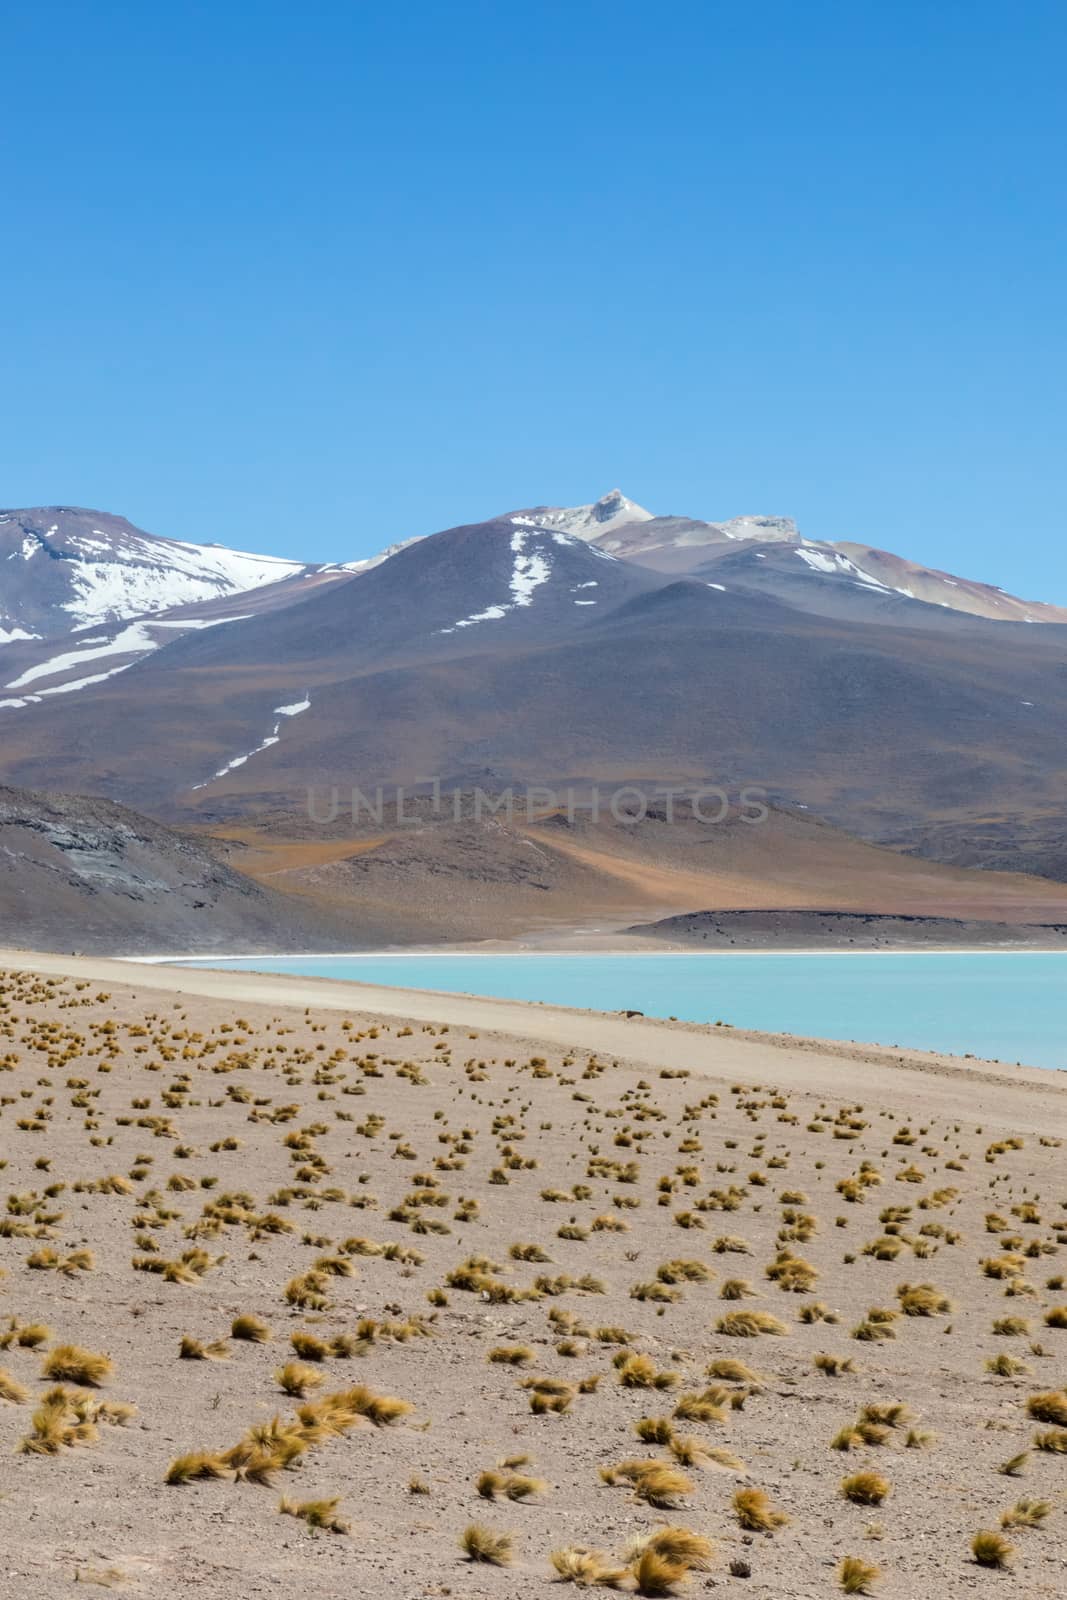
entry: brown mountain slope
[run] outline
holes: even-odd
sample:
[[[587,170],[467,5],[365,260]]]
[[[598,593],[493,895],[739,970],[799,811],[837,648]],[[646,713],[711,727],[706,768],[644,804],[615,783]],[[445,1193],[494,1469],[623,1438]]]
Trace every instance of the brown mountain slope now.
[[[539,821],[428,817],[398,827],[386,813],[384,833],[375,823],[353,831],[350,820],[292,838],[278,830],[300,820],[278,815],[266,827],[233,826],[227,832],[232,859],[259,882],[308,898],[392,944],[442,940],[516,939],[551,942],[575,930],[592,934],[714,908],[736,911],[771,910],[877,913],[1013,925],[1067,921],[1067,888],[1044,880],[944,867],[868,845],[814,819],[773,811],[762,824],[742,823],[736,814],[722,824],[700,824],[681,806],[669,822],[661,808],[636,825],[555,814]]]

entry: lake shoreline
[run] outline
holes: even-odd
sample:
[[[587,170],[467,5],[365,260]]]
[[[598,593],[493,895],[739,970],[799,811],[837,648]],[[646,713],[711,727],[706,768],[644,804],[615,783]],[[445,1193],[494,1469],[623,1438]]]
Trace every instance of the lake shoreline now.
[[[653,1051],[648,1064],[672,1065],[673,1057],[663,1054],[665,1038],[737,1043],[764,1049],[772,1060],[791,1050],[923,1073],[994,1074],[999,1083],[1023,1084],[1030,1073],[1042,1082],[1063,1072],[1059,1065],[1014,1061],[988,1053],[830,1036],[800,1029],[760,1028],[637,1011],[628,1018],[623,1007],[607,1008],[414,985],[377,984],[353,978],[219,966],[199,962],[195,965],[70,956],[0,949],[0,968],[76,977],[203,999],[357,1011],[457,1026],[469,1025],[537,1040],[547,1035],[559,1043],[580,1039],[583,1048],[599,1048],[632,1058],[638,1042]],[[697,1050],[693,1063],[702,1071],[703,1054]]]
[[[941,956],[996,956],[1045,954],[1067,956],[1067,950],[1061,946],[1012,944],[968,947],[951,945],[897,946],[882,948],[834,949],[819,947],[702,950],[659,945],[614,947],[592,946],[588,949],[533,946],[525,948],[439,945],[345,951],[236,953],[224,956],[203,954],[119,955],[107,958],[144,966],[204,967],[225,970],[226,963],[253,961],[399,960],[425,958],[540,958],[579,959],[592,954],[615,958],[660,957],[707,958]]]

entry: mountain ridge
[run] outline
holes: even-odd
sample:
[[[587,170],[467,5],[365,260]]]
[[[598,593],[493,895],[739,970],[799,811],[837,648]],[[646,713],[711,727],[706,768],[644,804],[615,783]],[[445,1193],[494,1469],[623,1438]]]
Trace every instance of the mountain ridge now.
[[[0,510],[0,650],[123,623],[164,618],[195,627],[219,600],[240,597],[253,613],[299,601],[310,589],[363,576],[433,535],[420,534],[401,539],[370,556],[337,562],[305,562],[233,549],[217,541],[197,543],[147,533],[121,516],[80,507],[53,506]],[[582,540],[594,549],[656,572],[718,581],[717,565],[747,557],[745,584],[820,610],[819,587],[856,588],[998,621],[1067,624],[1067,608],[1020,598],[993,584],[963,578],[856,540],[825,541],[804,537],[791,517],[748,514],[717,522],[651,512],[614,488],[595,502],[568,508],[541,506],[503,513],[471,526],[489,529],[516,520]]]

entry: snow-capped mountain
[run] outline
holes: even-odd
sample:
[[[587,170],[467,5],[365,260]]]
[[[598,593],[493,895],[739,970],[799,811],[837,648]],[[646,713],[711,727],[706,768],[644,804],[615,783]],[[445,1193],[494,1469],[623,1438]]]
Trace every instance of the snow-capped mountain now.
[[[126,667],[181,633],[291,605],[323,585],[335,586],[367,575],[432,536],[418,535],[393,543],[375,555],[342,562],[315,564],[154,536],[109,513],[66,507],[0,511],[0,640],[5,666],[0,687],[62,694],[65,681],[81,682],[85,665],[106,656],[109,673]],[[571,507],[536,506],[472,526],[535,530],[578,541],[596,552],[662,575],[696,577],[717,586],[767,594],[818,614],[882,615],[896,621],[903,602],[1002,622],[1067,623],[1067,608],[1019,599],[999,588],[927,567],[857,541],[833,542],[805,538],[790,517],[750,514],[716,522],[653,513],[614,489],[595,502]],[[486,620],[524,610],[505,582],[500,593],[448,623],[462,632],[486,611]],[[475,567],[487,582],[494,563],[473,563],[469,576],[480,593]],[[533,579],[553,545],[529,560]],[[61,668],[51,674],[43,669],[58,659]]]
[[[899,597],[990,620],[1038,623],[1067,623],[1067,608],[1019,598],[998,587],[933,569],[858,541],[823,541],[805,538],[792,518],[750,514],[719,522],[652,514],[615,489],[594,504],[570,509],[538,508],[524,514],[547,526],[563,527],[608,553],[660,572],[716,579],[728,576],[819,612],[849,604],[849,589]]]
[[[13,641],[0,652],[0,783],[99,792],[173,815],[189,808],[207,816],[303,806],[310,785],[422,784],[429,775],[509,782],[746,781],[868,836],[938,844],[938,828],[960,828],[970,808],[1044,818],[1055,813],[1063,785],[1057,733],[1067,712],[1060,629],[991,621],[928,602],[898,570],[874,570],[871,554],[805,539],[782,520],[689,526],[673,545],[692,566],[689,572],[654,570],[633,545],[626,560],[553,519],[546,507],[421,537],[364,571],[305,569],[280,581],[186,606],[83,628],[58,639]],[[642,529],[662,541],[664,518],[620,523],[610,503],[599,519],[616,541]],[[569,509],[587,536],[596,506]],[[24,571],[46,556],[0,563]]]
[[[49,507],[0,511],[0,644],[44,638],[136,617],[156,614],[274,585],[318,570],[299,562],[233,550],[217,544],[199,544],[162,538],[141,531],[123,518],[78,508]]]
[[[616,487],[594,503],[568,508],[541,506],[526,509],[513,514],[525,517],[541,526],[556,528],[592,542],[612,534],[616,529],[635,524],[643,524],[654,520],[656,515],[624,496]]]

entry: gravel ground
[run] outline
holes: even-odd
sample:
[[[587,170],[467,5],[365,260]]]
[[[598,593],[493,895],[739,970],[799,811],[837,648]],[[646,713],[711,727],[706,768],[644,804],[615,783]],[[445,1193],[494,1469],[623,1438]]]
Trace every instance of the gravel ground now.
[[[7,1221],[0,1247],[6,1317],[14,1320],[0,1364],[29,1397],[0,1405],[0,1597],[64,1596],[90,1581],[133,1595],[529,1597],[557,1582],[549,1552],[581,1544],[620,1559],[628,1539],[670,1523],[712,1540],[710,1567],[681,1577],[678,1592],[805,1598],[839,1592],[837,1565],[850,1554],[882,1569],[876,1592],[903,1600],[982,1591],[1027,1598],[1067,1592],[1067,1455],[1032,1449],[1016,1478],[997,1469],[1054,1426],[1027,1416],[1027,1398],[1067,1383],[1067,1332],[1044,1322],[1067,1292],[1048,1283],[1066,1270],[1065,1090],[1054,1074],[998,1072],[791,1041],[776,1042],[573,1014],[573,1046],[561,1041],[560,1013],[505,1005],[511,1034],[477,1026],[475,1002],[441,1001],[441,1023],[311,1005],[281,979],[258,979],[265,1001],[208,994],[169,993],[151,973],[103,986],[71,962],[75,977],[8,972],[0,977],[0,1080]],[[322,1439],[306,1419],[301,1455],[269,1484],[214,1477],[168,1486],[169,1465],[184,1452],[222,1453],[277,1414],[291,1422],[300,1404],[276,1380],[298,1331],[350,1350],[307,1363],[320,1378],[307,1400],[361,1386],[412,1405],[390,1426],[358,1418]],[[68,1343],[111,1358],[112,1370],[93,1397],[136,1405],[136,1414],[54,1454],[22,1453],[50,1352]],[[1002,1573],[975,1564],[970,1539],[1023,1497],[1050,1503],[1044,1526],[1009,1530],[1014,1555]],[[657,1509],[597,1470],[639,1456],[685,1472],[676,1506]],[[872,1307],[901,1312],[900,1285],[933,1284],[952,1308],[931,1316],[897,1315],[885,1341],[852,1337]],[[881,1442],[840,1453],[829,1442],[867,1406],[899,1403],[913,1415]],[[487,1502],[474,1489],[479,1473],[517,1455],[543,1487],[531,1500]],[[736,1460],[687,1466],[634,1431],[640,1418],[669,1418],[669,1429]],[[673,1419],[679,1400],[714,1385],[709,1363],[743,1360],[756,1376],[722,1383],[718,1418]],[[510,1565],[467,1562],[457,1540],[472,1521],[514,1538]],[[600,1380],[558,1414],[534,1415],[526,1379]],[[282,1495],[298,1503],[336,1497],[348,1533],[319,1531],[278,1510]],[[773,1533],[744,1530],[734,1494],[754,1487],[790,1519]],[[629,1350],[676,1379],[665,1388],[626,1388],[613,1359]],[[842,1477],[865,1469],[890,1481],[883,1505],[851,1504],[840,1491]],[[716,1325],[738,1309],[772,1314],[784,1333],[731,1338]],[[766,1272],[783,1249],[815,1269],[805,1292],[784,1291]],[[225,1343],[226,1360],[179,1359],[182,1336]],[[238,1315],[258,1315],[271,1331],[264,1344],[229,1337]],[[132,1262],[178,1262],[189,1250],[206,1252],[171,1281]],[[818,1352],[851,1359],[853,1369],[827,1377],[812,1364]],[[486,1359],[499,1345],[529,1347],[521,1368]],[[1005,1354],[1027,1364],[1016,1376],[993,1376],[984,1363]],[[1018,1271],[995,1279],[979,1263],[1014,1254]],[[1028,1332],[998,1337],[993,1320],[1024,1317]],[[748,1280],[752,1298],[723,1299],[730,1279]],[[512,1259],[514,1245],[538,1245],[548,1261]],[[656,1284],[675,1299],[633,1298],[633,1287]],[[32,1323],[50,1330],[37,1347],[17,1342]],[[472,1256],[484,1258],[460,1282],[446,1280]],[[629,1347],[597,1337],[612,1327],[628,1333]],[[862,1253],[887,1238],[895,1260]],[[42,1250],[60,1265],[27,1265]]]

